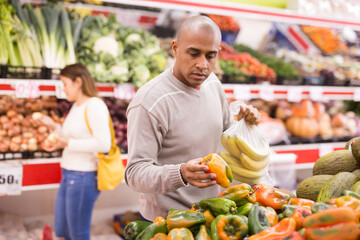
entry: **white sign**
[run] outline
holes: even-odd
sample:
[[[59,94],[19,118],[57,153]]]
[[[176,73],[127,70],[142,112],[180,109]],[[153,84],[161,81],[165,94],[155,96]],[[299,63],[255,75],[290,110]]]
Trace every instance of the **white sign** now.
[[[22,164],[19,162],[14,162],[9,161],[5,162],[0,162],[0,196],[3,195],[20,195],[21,193],[23,170]]]
[[[59,99],[66,99],[67,97],[64,91],[64,86],[62,81],[57,81],[55,86],[56,88],[56,97]]]
[[[303,89],[300,87],[289,87],[287,93],[287,100],[290,102],[300,102],[302,99],[302,95]]]
[[[249,87],[245,85],[235,85],[233,88],[233,95],[235,99],[248,101],[251,100],[251,92]]]
[[[259,92],[259,98],[260,98],[266,101],[270,102],[274,100],[274,90],[272,86],[268,85],[264,85],[260,87]]]
[[[38,98],[40,95],[39,87],[37,82],[32,80],[17,80],[16,83],[15,90],[17,99],[18,98]]]
[[[323,99],[323,91],[322,87],[311,87],[309,90],[309,96],[310,100],[315,101],[322,101]]]
[[[114,87],[114,97],[120,99],[130,100],[134,98],[136,91],[136,89],[132,84],[128,83],[123,83],[125,84],[118,85]]]
[[[359,102],[360,102],[360,88],[354,88],[353,99],[354,101]]]

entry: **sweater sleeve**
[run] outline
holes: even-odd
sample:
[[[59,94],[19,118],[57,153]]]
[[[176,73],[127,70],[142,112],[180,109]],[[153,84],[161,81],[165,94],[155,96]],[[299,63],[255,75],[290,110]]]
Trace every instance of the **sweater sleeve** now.
[[[127,134],[128,140],[128,161],[125,172],[125,181],[132,190],[145,193],[161,193],[171,192],[181,187],[186,186],[183,181],[180,172],[180,168],[181,164],[171,164],[159,166],[158,164],[157,157],[161,149],[163,137],[166,133],[166,130],[162,124],[150,113],[140,105],[132,108],[128,111],[128,130]]]
[[[72,150],[84,152],[97,152],[106,153],[110,150],[111,144],[111,136],[109,122],[109,112],[107,107],[104,102],[96,98],[95,100],[91,99],[87,107],[87,116],[90,127],[93,133],[92,136],[93,137],[81,139],[69,139],[68,148]]]

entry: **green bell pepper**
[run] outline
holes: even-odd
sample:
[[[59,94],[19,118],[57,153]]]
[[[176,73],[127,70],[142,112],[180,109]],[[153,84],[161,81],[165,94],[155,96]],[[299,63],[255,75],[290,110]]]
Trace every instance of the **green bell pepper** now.
[[[350,196],[354,197],[358,199],[360,199],[360,194],[357,193],[349,190],[345,190],[342,192],[342,196]]]
[[[203,213],[198,211],[188,210],[181,210],[179,211],[174,211],[167,216],[166,220],[168,231],[169,231],[174,228],[188,228],[192,231],[194,227],[198,227],[206,222],[206,220]]]
[[[213,240],[228,239],[242,239],[247,235],[249,231],[248,222],[247,218],[245,216],[233,215],[219,215],[214,221],[211,226],[211,230],[212,238]]]
[[[219,215],[233,213],[237,212],[236,211],[236,203],[233,201],[229,199],[221,197],[217,197],[213,198],[209,198],[203,199],[198,202],[197,201],[197,206],[201,209],[206,210],[210,210],[215,217]]]
[[[311,212],[314,214],[318,212],[323,211],[323,210],[331,208],[327,203],[323,202],[317,202],[311,206]]]
[[[271,227],[271,226],[264,212],[260,207],[260,204],[255,202],[251,209],[248,216],[249,226],[249,234],[252,235],[256,234],[263,231],[264,230]]]
[[[238,207],[236,210],[237,211],[233,214],[240,215],[248,216],[248,215],[253,205],[253,203],[247,203],[243,205]]]

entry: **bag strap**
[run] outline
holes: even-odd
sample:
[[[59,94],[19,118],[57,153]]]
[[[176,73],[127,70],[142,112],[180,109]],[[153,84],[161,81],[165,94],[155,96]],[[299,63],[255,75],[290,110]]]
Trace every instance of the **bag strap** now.
[[[113,125],[112,119],[110,113],[109,116],[109,125],[111,136],[111,148],[116,148],[117,146],[115,138],[115,131]],[[90,131],[91,135],[93,135],[93,133],[88,120],[87,113],[87,109],[88,105],[86,105],[85,108],[85,114],[84,112],[85,117],[85,121],[89,131]]]
[[[93,135],[93,133],[88,120],[87,113],[87,109],[88,105],[86,105],[85,108],[85,121],[89,131],[90,131],[91,135]]]

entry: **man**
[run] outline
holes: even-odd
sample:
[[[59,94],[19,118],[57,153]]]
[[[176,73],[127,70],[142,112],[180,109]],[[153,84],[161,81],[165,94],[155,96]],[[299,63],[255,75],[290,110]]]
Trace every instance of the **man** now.
[[[127,109],[128,125],[128,137],[129,147],[128,162],[125,172],[125,181],[131,189],[140,193],[140,212],[145,219],[152,221],[158,216],[166,217],[169,208],[189,209],[192,203],[204,198],[217,196],[223,189],[215,183],[216,174],[207,174],[208,167],[200,164],[203,157],[214,152],[219,152],[221,145],[221,135],[231,124],[233,120],[220,82],[212,72],[215,66],[221,42],[221,33],[217,25],[206,16],[197,16],[186,19],[181,26],[178,33],[177,40],[172,42],[172,49],[176,60],[173,68],[168,69],[150,81],[139,90]],[[259,124],[260,116],[256,109],[247,106],[241,108],[238,118],[243,118],[251,124]]]

